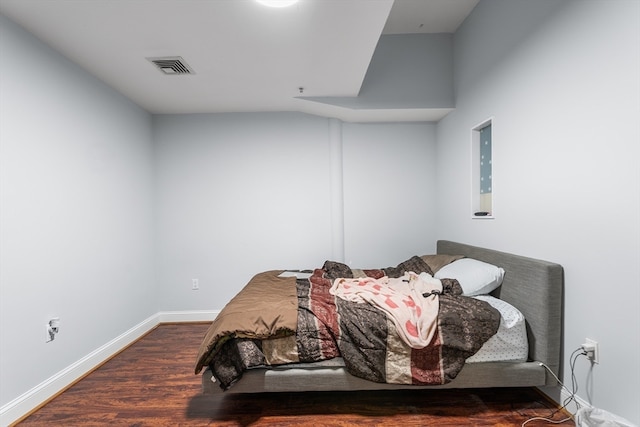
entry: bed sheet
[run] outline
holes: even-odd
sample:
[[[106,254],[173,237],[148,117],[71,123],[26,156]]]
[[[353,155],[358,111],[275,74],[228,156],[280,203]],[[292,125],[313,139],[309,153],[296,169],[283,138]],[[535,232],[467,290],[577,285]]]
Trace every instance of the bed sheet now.
[[[489,295],[481,295],[473,297],[486,302],[499,311],[501,316],[500,325],[497,333],[486,342],[477,353],[467,359],[466,363],[491,362],[522,362],[527,360],[528,356],[528,343],[526,331],[525,319],[522,313],[515,307],[504,301]]]

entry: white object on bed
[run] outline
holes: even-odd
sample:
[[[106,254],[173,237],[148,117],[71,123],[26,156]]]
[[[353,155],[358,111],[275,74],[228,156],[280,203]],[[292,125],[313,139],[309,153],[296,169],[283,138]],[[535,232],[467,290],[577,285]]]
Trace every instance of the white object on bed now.
[[[501,319],[498,332],[487,341],[478,352],[466,360],[467,363],[500,361],[519,362],[523,362],[527,360],[528,356],[528,343],[524,316],[518,309],[506,302],[497,298],[487,295],[480,295],[473,298],[485,301],[500,312]]]
[[[282,278],[291,277],[295,277],[298,279],[306,279],[312,276],[313,272],[304,272],[292,270],[285,270],[276,277],[280,277]]]
[[[471,296],[487,294],[497,288],[502,282],[504,275],[504,269],[481,261],[470,258],[462,258],[451,263],[443,267],[435,273],[434,277],[438,279],[450,278],[458,280],[463,290],[464,295]]]

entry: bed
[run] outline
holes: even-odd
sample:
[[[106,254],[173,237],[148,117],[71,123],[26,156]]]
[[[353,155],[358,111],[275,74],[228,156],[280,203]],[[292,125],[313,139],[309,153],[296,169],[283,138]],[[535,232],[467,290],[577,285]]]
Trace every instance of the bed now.
[[[467,259],[490,265],[502,270],[499,286],[486,295],[477,295],[472,298],[448,297],[445,291],[456,292],[458,282],[441,276],[442,292],[424,293],[431,298],[439,298],[441,312],[447,304],[456,306],[461,299],[479,306],[484,317],[475,314],[463,324],[476,323],[483,325],[478,335],[484,335],[481,344],[472,343],[470,348],[449,350],[443,346],[436,353],[456,353],[453,365],[460,365],[432,381],[430,370],[417,380],[383,372],[386,377],[376,377],[377,368],[369,368],[369,362],[364,359],[344,363],[358,343],[351,342],[342,355],[339,349],[330,351],[317,361],[309,361],[307,357],[290,357],[288,348],[281,343],[295,343],[299,319],[283,319],[291,309],[292,300],[278,296],[272,300],[257,293],[272,286],[284,289],[300,302],[300,283],[312,281],[314,277],[291,272],[290,277],[283,271],[264,272],[256,276],[258,283],[247,291],[265,302],[274,315],[264,317],[260,314],[251,318],[247,312],[262,312],[253,302],[234,308],[233,301],[246,291],[249,285],[221,311],[204,338],[199,348],[195,371],[202,374],[203,390],[205,394],[310,391],[389,390],[421,387],[446,388],[526,387],[555,385],[560,368],[563,309],[563,268],[559,264],[450,241],[438,240],[436,255],[412,258],[394,268],[383,269],[382,275],[388,273],[407,279],[410,270],[421,270],[420,260],[436,260],[437,270],[443,272],[457,261]],[[499,304],[514,308],[522,317],[521,326],[526,351],[511,360],[473,359],[482,353],[487,343],[504,324],[503,312],[487,302],[494,297]],[[254,361],[234,361],[222,348],[233,348],[233,354],[246,345],[253,346],[247,352]],[[240,328],[221,331],[219,322],[234,317]],[[396,321],[395,346],[407,349],[407,344],[399,341],[401,325]],[[325,339],[335,339],[334,332],[314,331],[316,335],[325,335]],[[344,305],[342,297],[327,294],[323,297]],[[322,269],[343,268],[342,264],[326,262]],[[350,317],[340,312],[340,332]],[[356,349],[359,355],[379,354],[374,350]],[[381,329],[393,331],[394,325],[387,315],[387,323]],[[222,380],[225,370],[235,371],[232,379]],[[357,311],[367,304],[349,302]],[[358,278],[372,270],[357,270]],[[359,310],[355,317],[359,319],[368,316]],[[360,365],[368,365],[364,373],[360,372]],[[495,313],[498,313],[499,326],[495,326]],[[398,355],[387,355],[387,362]],[[432,343],[440,338],[437,331]],[[259,322],[260,331],[252,329]],[[267,363],[262,351],[269,354]],[[378,285],[373,279],[368,285]],[[375,331],[363,335],[377,335]],[[438,272],[429,272],[438,278]],[[427,346],[419,352],[429,351]],[[386,340],[383,345],[391,346]]]

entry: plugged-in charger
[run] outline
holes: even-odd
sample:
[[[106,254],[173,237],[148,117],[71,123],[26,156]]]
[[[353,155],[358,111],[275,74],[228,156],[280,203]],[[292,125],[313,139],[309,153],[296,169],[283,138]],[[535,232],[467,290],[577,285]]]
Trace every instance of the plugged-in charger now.
[[[595,345],[591,343],[585,343],[581,346],[583,350],[584,351],[588,353],[591,353],[595,351]]]
[[[582,350],[586,353],[587,358],[591,361],[595,363],[599,363],[599,347],[597,342],[591,339],[587,338],[581,346]]]

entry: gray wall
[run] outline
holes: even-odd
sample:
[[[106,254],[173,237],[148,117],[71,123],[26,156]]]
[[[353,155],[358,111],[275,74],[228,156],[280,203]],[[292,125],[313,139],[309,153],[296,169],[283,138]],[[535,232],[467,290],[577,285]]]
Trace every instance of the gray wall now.
[[[380,262],[398,262],[413,255],[433,250],[433,209],[429,201],[435,197],[435,126],[427,124],[343,124],[340,136],[344,176],[335,176],[331,155],[332,145],[328,119],[293,113],[222,114],[155,117],[157,180],[157,238],[158,282],[162,310],[195,310],[220,309],[255,273],[266,269],[319,267],[328,259],[358,263],[362,266],[380,266]],[[332,204],[342,195],[332,190],[332,180],[337,180],[344,194],[342,215],[332,218]],[[346,259],[334,250],[333,239],[342,239]],[[200,291],[191,291],[191,278],[200,279]],[[418,183],[416,188],[407,188],[407,183]]]
[[[381,267],[396,264],[414,255],[433,253],[435,249],[435,186],[436,156],[435,125],[423,123],[407,124],[356,124],[351,123],[343,125],[344,141],[344,193],[345,261],[355,267]]]
[[[454,36],[456,110],[438,124],[438,198],[437,236],[558,262],[565,267],[565,382],[570,384],[568,357],[588,336],[601,344],[601,363],[593,367],[582,357],[576,366],[580,398],[639,423],[640,345],[640,286],[640,126],[640,56],[640,3],[635,1],[482,1]],[[469,213],[471,200],[470,153],[471,128],[493,116],[493,178],[495,220],[472,220]]]
[[[154,281],[153,250],[153,172],[151,119],[148,114],[35,39],[0,15],[0,62],[6,66],[0,74],[0,198],[0,405],[4,405],[118,336],[157,311],[157,292]],[[61,317],[61,329],[56,340],[45,345],[45,324],[53,316]]]
[[[230,114],[174,116],[155,116],[155,129],[157,169],[157,216],[158,283],[162,309],[180,310],[191,309],[220,309],[257,272],[270,269],[312,266],[318,258],[331,255],[331,225],[328,217],[330,198],[329,177],[328,120],[301,114],[274,113],[269,114]],[[200,278],[200,292],[191,291],[191,278]]]

